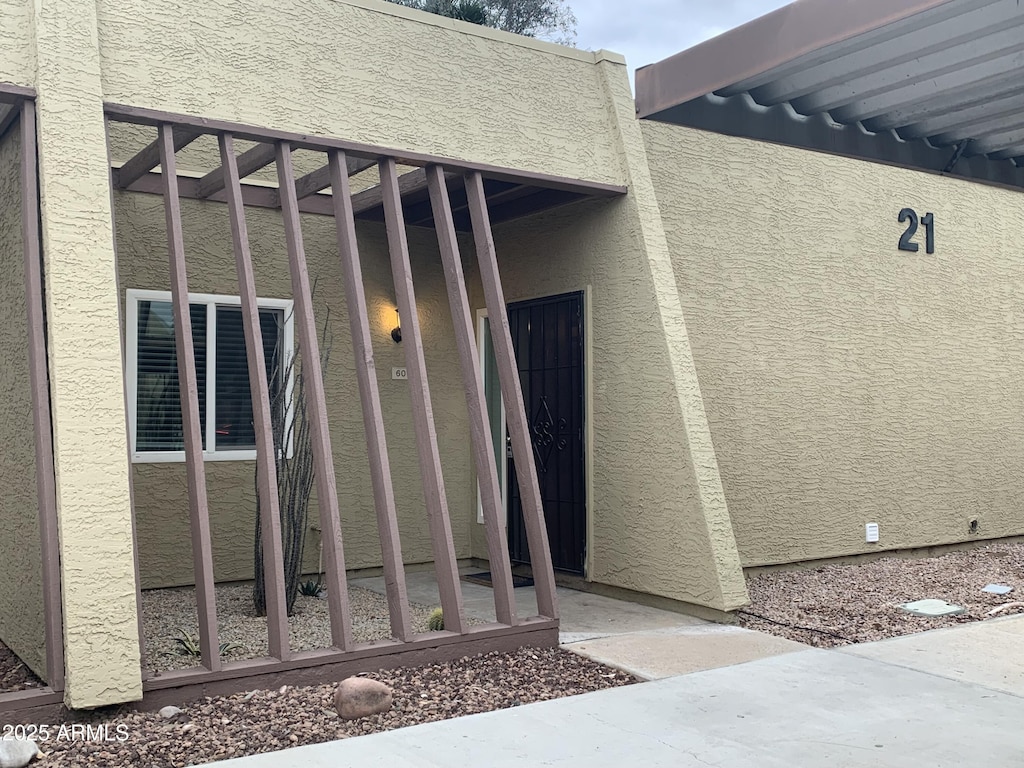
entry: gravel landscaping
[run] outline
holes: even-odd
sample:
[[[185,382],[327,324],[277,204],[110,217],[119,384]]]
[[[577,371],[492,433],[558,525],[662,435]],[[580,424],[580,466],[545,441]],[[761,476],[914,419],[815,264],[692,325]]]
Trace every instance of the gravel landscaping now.
[[[44,684],[7,646],[0,642],[0,693],[28,690],[40,687]]]
[[[111,711],[92,713],[75,722],[107,725],[112,738],[119,732],[127,734],[127,741],[50,741],[40,745],[47,758],[38,765],[71,768],[121,767],[171,768],[351,737],[635,683],[632,676],[563,650],[526,648],[510,653],[491,653],[450,662],[376,672],[367,676],[393,687],[395,700],[390,711],[355,721],[342,721],[336,713],[332,697],[336,686],[329,684],[211,698],[183,707],[181,715],[166,721],[157,713]]]
[[[194,588],[148,590],[143,593],[143,618],[147,658],[150,668],[155,671],[200,666],[197,657],[180,654],[181,645],[175,639],[185,634],[197,638],[198,628]],[[231,643],[230,650],[223,654],[225,659],[244,659],[262,657],[268,655],[266,619],[255,615],[252,605],[252,587],[248,583],[216,586],[219,639],[221,643]],[[299,594],[294,615],[289,618],[290,647],[293,651],[331,647],[328,600]],[[370,590],[349,586],[349,595],[354,637],[359,643],[391,638],[389,613],[386,597]],[[434,607],[410,603],[412,623],[416,632],[426,632],[428,618]]]
[[[738,614],[742,626],[820,647],[833,647],[876,640],[991,618],[988,612],[1000,606],[1024,600],[1024,543],[999,543],[923,559],[888,557],[869,562],[826,566],[814,569],[762,572],[747,579],[752,604]],[[962,615],[939,618],[925,618],[902,613],[897,604],[931,598],[944,600],[967,609]],[[981,588],[993,583],[1014,587],[1008,595],[983,593]],[[1024,612],[1024,602],[998,613],[1002,616]]]

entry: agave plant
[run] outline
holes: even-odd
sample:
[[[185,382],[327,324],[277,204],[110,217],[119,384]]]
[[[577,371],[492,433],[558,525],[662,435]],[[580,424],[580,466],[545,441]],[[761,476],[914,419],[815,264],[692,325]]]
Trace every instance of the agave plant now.
[[[194,657],[198,658],[202,656],[200,642],[197,636],[192,635],[184,631],[180,631],[178,636],[173,639],[177,645],[177,652],[181,655]],[[219,654],[222,656],[226,655],[232,651],[241,649],[243,647],[235,642],[226,641],[219,644]]]

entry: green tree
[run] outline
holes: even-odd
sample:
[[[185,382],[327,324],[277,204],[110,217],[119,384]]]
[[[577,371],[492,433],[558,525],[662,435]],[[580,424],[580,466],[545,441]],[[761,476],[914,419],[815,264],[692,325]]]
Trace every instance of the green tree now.
[[[568,45],[575,44],[576,18],[565,0],[389,0],[398,4],[527,36],[541,38]]]

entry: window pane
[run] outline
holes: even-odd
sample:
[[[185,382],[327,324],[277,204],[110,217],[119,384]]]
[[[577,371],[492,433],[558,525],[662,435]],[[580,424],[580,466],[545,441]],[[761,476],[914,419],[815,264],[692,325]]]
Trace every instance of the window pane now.
[[[253,413],[245,346],[241,307],[217,306],[216,363],[216,431],[215,450],[242,450],[255,448]],[[264,357],[271,386],[270,392],[272,399],[278,390],[277,382],[281,376],[274,376],[275,350],[279,341],[284,318],[282,310],[261,309],[260,321],[263,337]]]
[[[136,452],[184,450],[178,374],[171,303],[155,301],[140,301],[138,305],[137,352]],[[196,361],[201,422],[205,425],[206,403],[206,306],[193,304],[190,308],[193,343]]]

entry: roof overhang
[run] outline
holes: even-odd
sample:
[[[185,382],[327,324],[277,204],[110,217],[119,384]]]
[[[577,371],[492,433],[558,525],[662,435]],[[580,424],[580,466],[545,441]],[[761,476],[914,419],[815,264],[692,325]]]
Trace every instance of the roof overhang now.
[[[944,171],[979,180],[1024,186],[1024,9],[1018,0],[801,0],[635,73],[638,117],[936,171]]]

